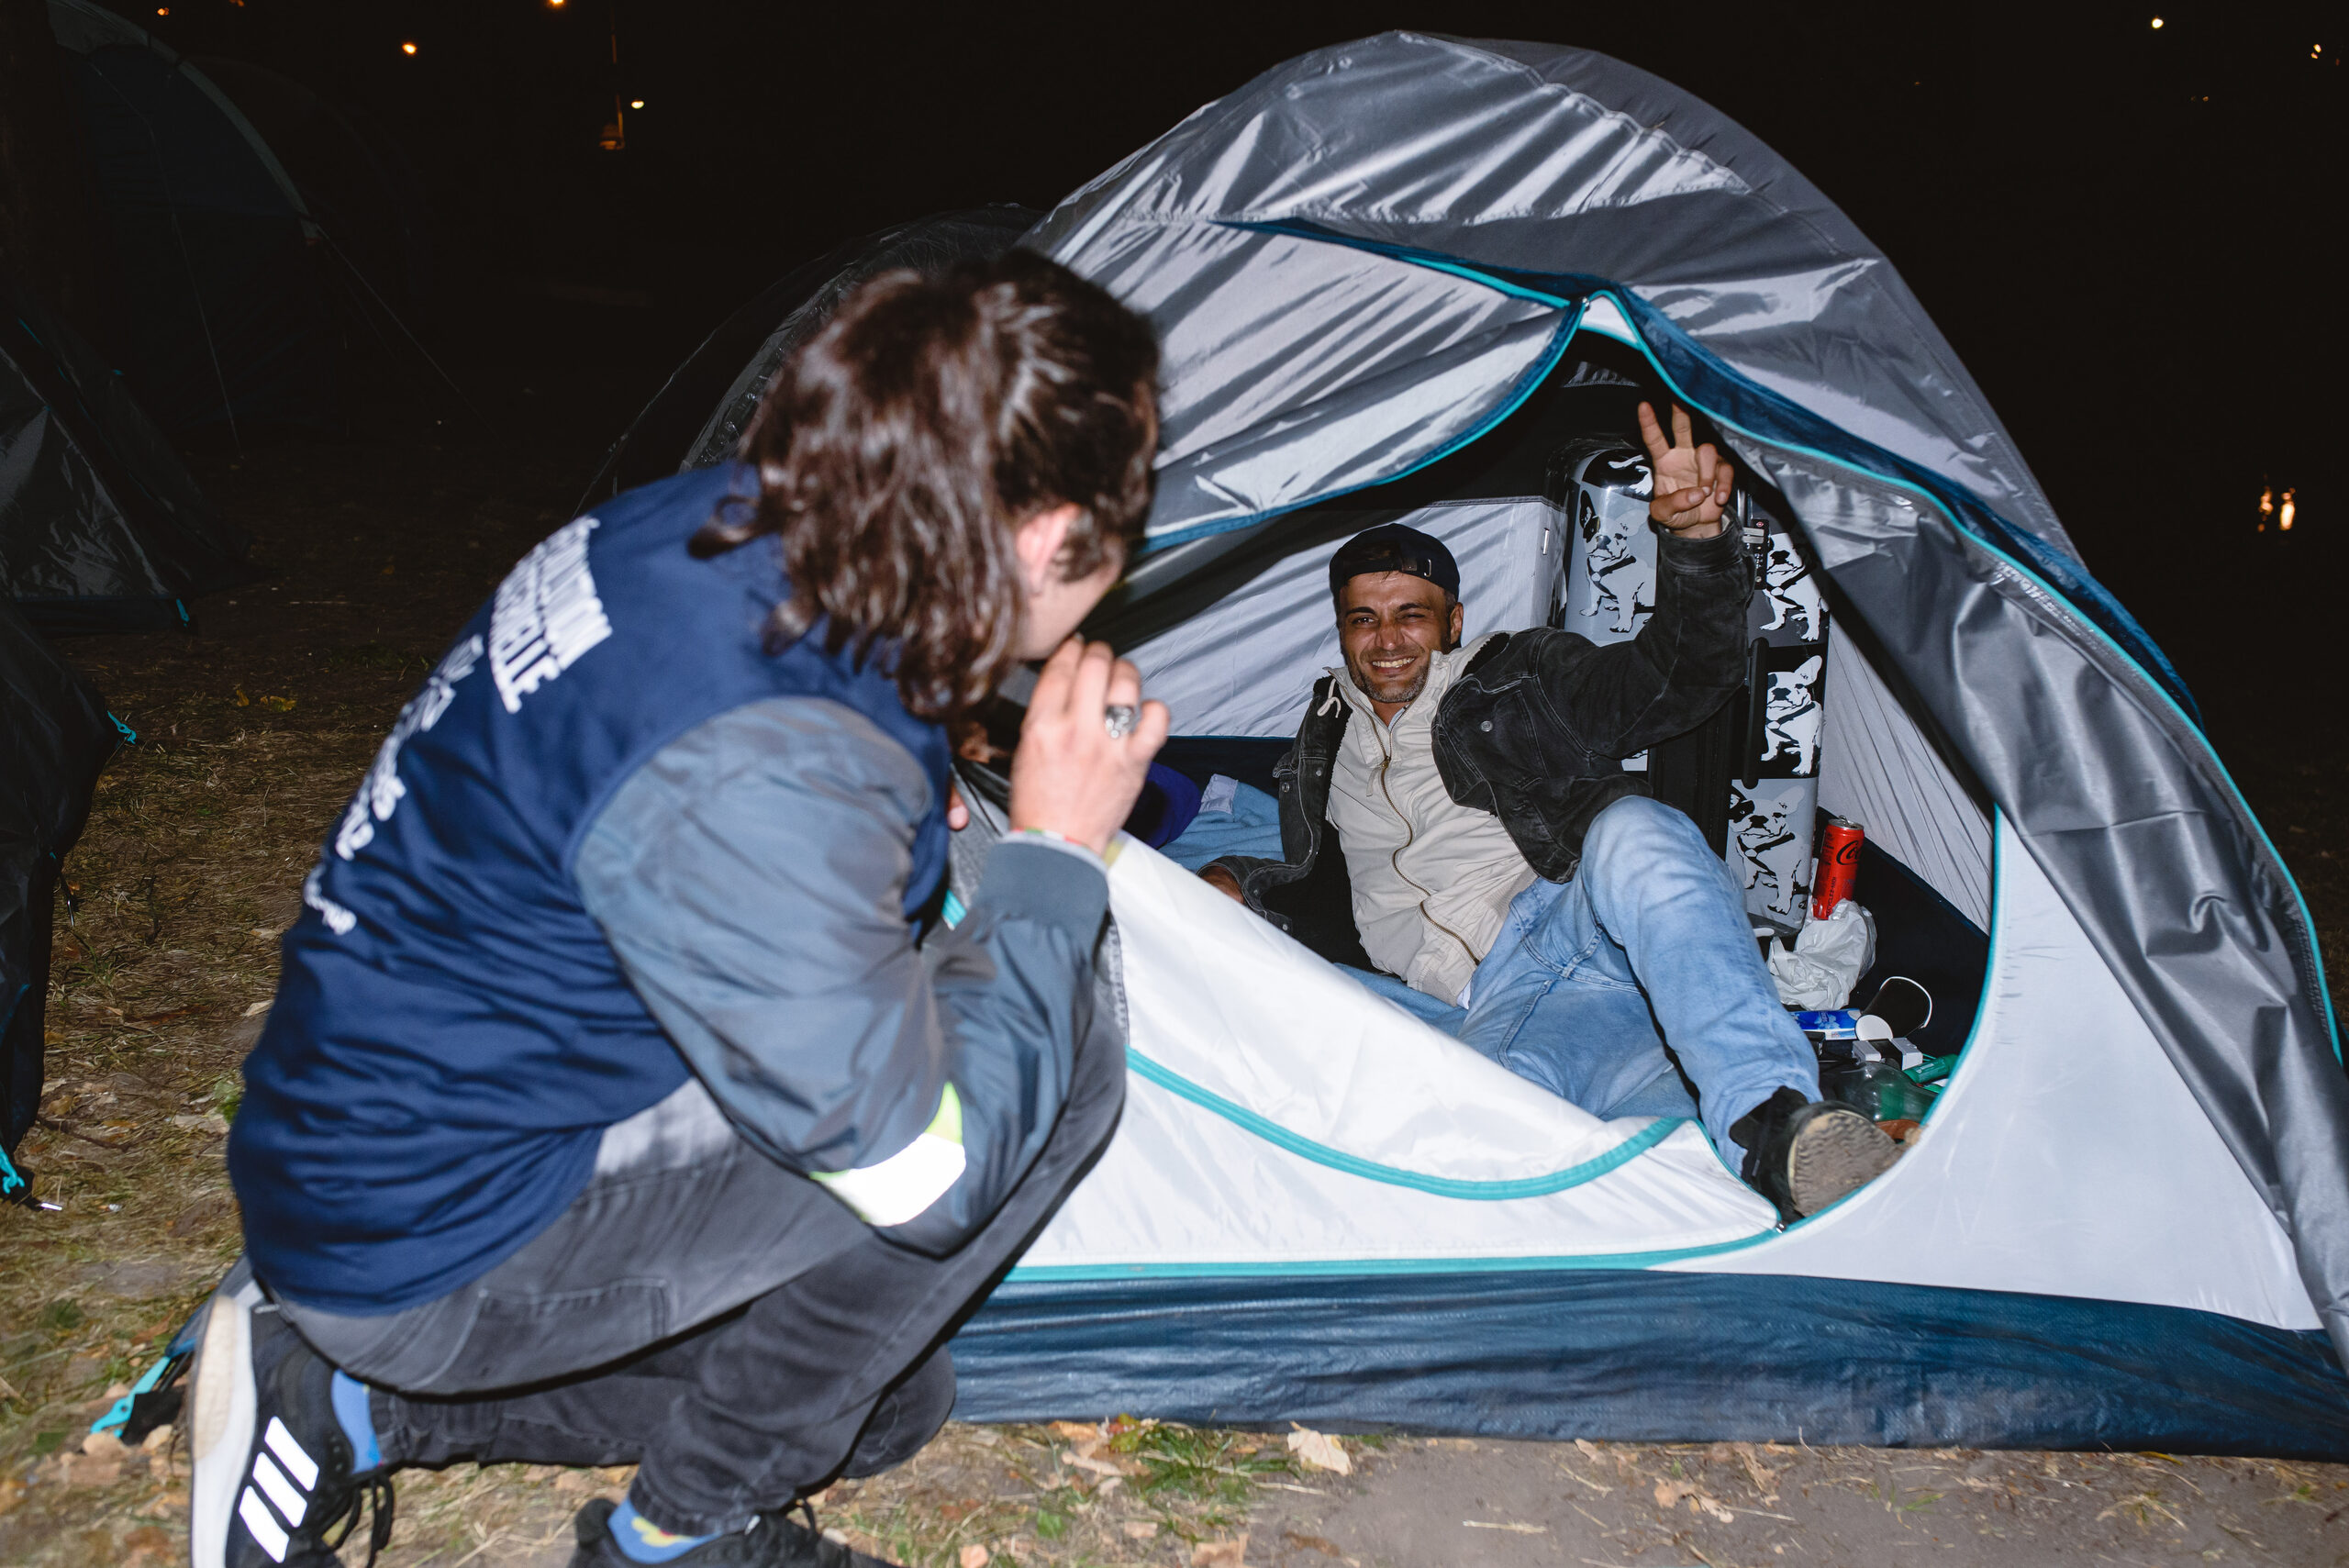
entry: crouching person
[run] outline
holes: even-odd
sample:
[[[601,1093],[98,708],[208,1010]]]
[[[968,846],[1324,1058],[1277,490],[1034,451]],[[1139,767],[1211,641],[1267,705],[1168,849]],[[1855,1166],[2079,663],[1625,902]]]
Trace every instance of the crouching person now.
[[[1101,857],[1167,728],[1130,667],[1069,634],[1116,576],[1149,500],[1157,350],[1147,327],[1098,289],[1038,256],[1017,253],[932,281],[897,272],[867,284],[779,376],[740,464],[651,484],[560,529],[518,564],[401,716],[312,873],[229,1147],[248,1246],[200,1323],[191,1393],[192,1556],[198,1568],[325,1562],[373,1494],[376,1545],[388,1534],[393,1472],[459,1461],[641,1465],[627,1501],[582,1510],[575,1563],[865,1564],[786,1510],[834,1476],[869,1474],[912,1455],[946,1420],[955,1391],[945,1338],[1058,1207],[1112,1132],[1123,1095],[1122,1041],[1094,1003],[1094,959],[1108,897]],[[1012,771],[1011,827],[958,928],[937,926],[950,829],[949,728],[1020,660],[1048,656]]]
[[[1601,1117],[1698,1114],[1724,1161],[1792,1220],[1842,1197],[1891,1164],[1895,1146],[1865,1116],[1820,1099],[1815,1058],[1758,956],[1740,889],[1687,816],[1655,802],[1620,760],[1700,725],[1741,684],[1750,576],[1742,539],[1720,526],[1732,489],[1731,470],[1675,409],[1672,439],[1643,404],[1639,415],[1654,471],[1651,518],[1662,528],[1654,611],[1633,640],[1604,647],[1549,628],[1486,635],[1464,646],[1459,569],[1442,541],[1397,524],[1369,530],[1339,548],[1329,570],[1344,663],[1316,684],[1295,746],[1280,766],[1283,860],[1220,860],[1201,873],[1380,993],[1513,1071]]]

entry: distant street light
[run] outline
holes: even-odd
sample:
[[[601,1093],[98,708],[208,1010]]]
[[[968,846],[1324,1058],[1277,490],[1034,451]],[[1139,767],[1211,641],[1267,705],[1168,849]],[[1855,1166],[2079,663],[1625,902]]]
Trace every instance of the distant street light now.
[[[2151,19],[2151,28],[2155,30],[2161,29],[2164,26],[2164,18],[2157,16]]]
[[[645,106],[644,101],[640,99],[630,100],[629,106],[633,109],[641,110]]]
[[[401,50],[405,55],[415,56],[417,52],[417,45],[411,41],[404,41],[400,46]]]

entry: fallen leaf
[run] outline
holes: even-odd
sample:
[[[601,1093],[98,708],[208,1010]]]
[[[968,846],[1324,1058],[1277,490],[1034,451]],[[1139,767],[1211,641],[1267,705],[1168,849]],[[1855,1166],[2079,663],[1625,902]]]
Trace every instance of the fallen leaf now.
[[[1103,1459],[1078,1452],[1074,1452],[1067,1456],[1068,1462],[1081,1469],[1107,1477],[1122,1477],[1131,1473],[1126,1466],[1114,1460]]]
[[[1655,1503],[1661,1508],[1671,1509],[1686,1497],[1693,1496],[1699,1488],[1693,1483],[1664,1479],[1657,1482],[1653,1493]]]
[[[1700,1493],[1695,1500],[1695,1505],[1718,1520],[1725,1523],[1733,1522],[1735,1517],[1732,1511],[1714,1498]]]
[[[1283,1540],[1292,1548],[1313,1551],[1332,1558],[1344,1559],[1344,1554],[1333,1542],[1321,1536],[1301,1533],[1293,1529],[1284,1529]]]
[[[1337,1439],[1293,1422],[1294,1430],[1286,1437],[1287,1446],[1308,1469],[1328,1471],[1341,1474],[1352,1474],[1352,1460]]]
[[[1596,1459],[1601,1456],[1601,1449],[1589,1440],[1578,1438],[1575,1441],[1575,1446],[1587,1457]]]
[[[0,1518],[15,1509],[23,1500],[26,1489],[22,1483],[12,1479],[0,1481]]]
[[[141,1451],[150,1454],[158,1453],[171,1446],[175,1434],[175,1429],[169,1422],[152,1428],[139,1446]]]
[[[1776,1495],[1771,1484],[1777,1473],[1762,1463],[1752,1443],[1739,1443],[1732,1446],[1746,1468],[1750,1479],[1765,1504],[1776,1500]]]
[[[985,1545],[974,1543],[963,1546],[958,1555],[959,1568],[985,1568],[993,1556]]]
[[[114,1432],[92,1431],[83,1440],[81,1450],[84,1455],[94,1459],[120,1462],[129,1451]]]
[[[273,998],[254,1002],[246,1008],[241,1016],[247,1018],[253,1018],[267,1010],[272,1006]],[[270,934],[256,929],[256,934]]]
[[[120,1544],[127,1554],[123,1559],[123,1568],[144,1568],[148,1564],[160,1565],[172,1561],[176,1555],[171,1538],[159,1527],[149,1525],[131,1529]]]
[[[1191,1568],[1245,1568],[1244,1559],[1249,1535],[1244,1532],[1231,1539],[1203,1542],[1195,1547],[1191,1559]]]
[[[274,938],[280,934],[275,929],[263,927],[253,927],[249,929],[249,934],[258,938],[268,939]]]
[[[1155,1521],[1137,1520],[1126,1522],[1122,1527],[1122,1531],[1128,1538],[1138,1540],[1147,1540],[1154,1538],[1162,1528]]]
[[[102,1457],[69,1452],[59,1456],[55,1462],[54,1478],[61,1484],[71,1486],[83,1485],[99,1486],[110,1485],[121,1478],[123,1461],[120,1456]]]
[[[1057,1420],[1049,1424],[1049,1429],[1056,1436],[1065,1440],[1075,1441],[1089,1438],[1097,1438],[1103,1435],[1097,1425],[1061,1420]]]

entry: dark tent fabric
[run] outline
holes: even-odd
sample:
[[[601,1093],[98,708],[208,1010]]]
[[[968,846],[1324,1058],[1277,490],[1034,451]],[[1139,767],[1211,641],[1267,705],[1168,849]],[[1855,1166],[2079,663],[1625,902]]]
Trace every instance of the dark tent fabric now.
[[[790,351],[820,327],[848,291],[874,273],[901,266],[930,272],[1003,252],[1042,215],[1012,205],[939,214],[885,228],[841,245],[785,275],[736,311],[689,356],[617,442],[580,503],[582,511],[620,492],[689,468],[705,466],[729,456],[746,428],[774,370]]]
[[[245,538],[214,513],[166,439],[93,350],[30,294],[0,275],[0,590],[34,625],[52,633],[185,626],[190,597],[247,579]]]
[[[11,1153],[34,1119],[42,1087],[44,1005],[50,957],[52,897],[63,860],[83,829],[97,774],[117,744],[118,732],[101,698],[82,675],[5,602],[0,602],[0,731],[8,750],[7,766],[0,769],[0,1149]]]
[[[130,350],[127,371],[142,402],[164,428],[175,430],[259,421],[318,424],[337,408],[333,328],[317,269],[306,252],[317,229],[292,183],[250,125],[208,79],[144,31],[81,0],[50,0],[50,18],[80,106],[82,137],[100,211],[109,232]]]
[[[372,291],[382,306],[412,319],[430,298],[432,254],[427,197],[421,175],[393,139],[351,106],[337,105],[292,78],[249,61],[204,55],[195,62],[230,99],[265,142],[293,182],[308,215],[343,265],[327,270],[333,279]],[[359,314],[366,315],[366,302],[355,301]]]

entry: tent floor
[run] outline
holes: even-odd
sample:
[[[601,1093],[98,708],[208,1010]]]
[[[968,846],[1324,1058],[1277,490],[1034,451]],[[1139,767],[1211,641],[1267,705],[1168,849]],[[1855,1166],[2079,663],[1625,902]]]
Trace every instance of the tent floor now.
[[[2324,1339],[2185,1309],[2001,1293],[1793,1277],[1596,1270],[1270,1280],[1255,1278],[1007,1282],[954,1341],[963,1420],[1094,1419],[1116,1412],[1228,1426],[1260,1426],[1641,1440],[1776,1440],[1878,1446],[2107,1449],[2349,1460],[2349,1384]]]

